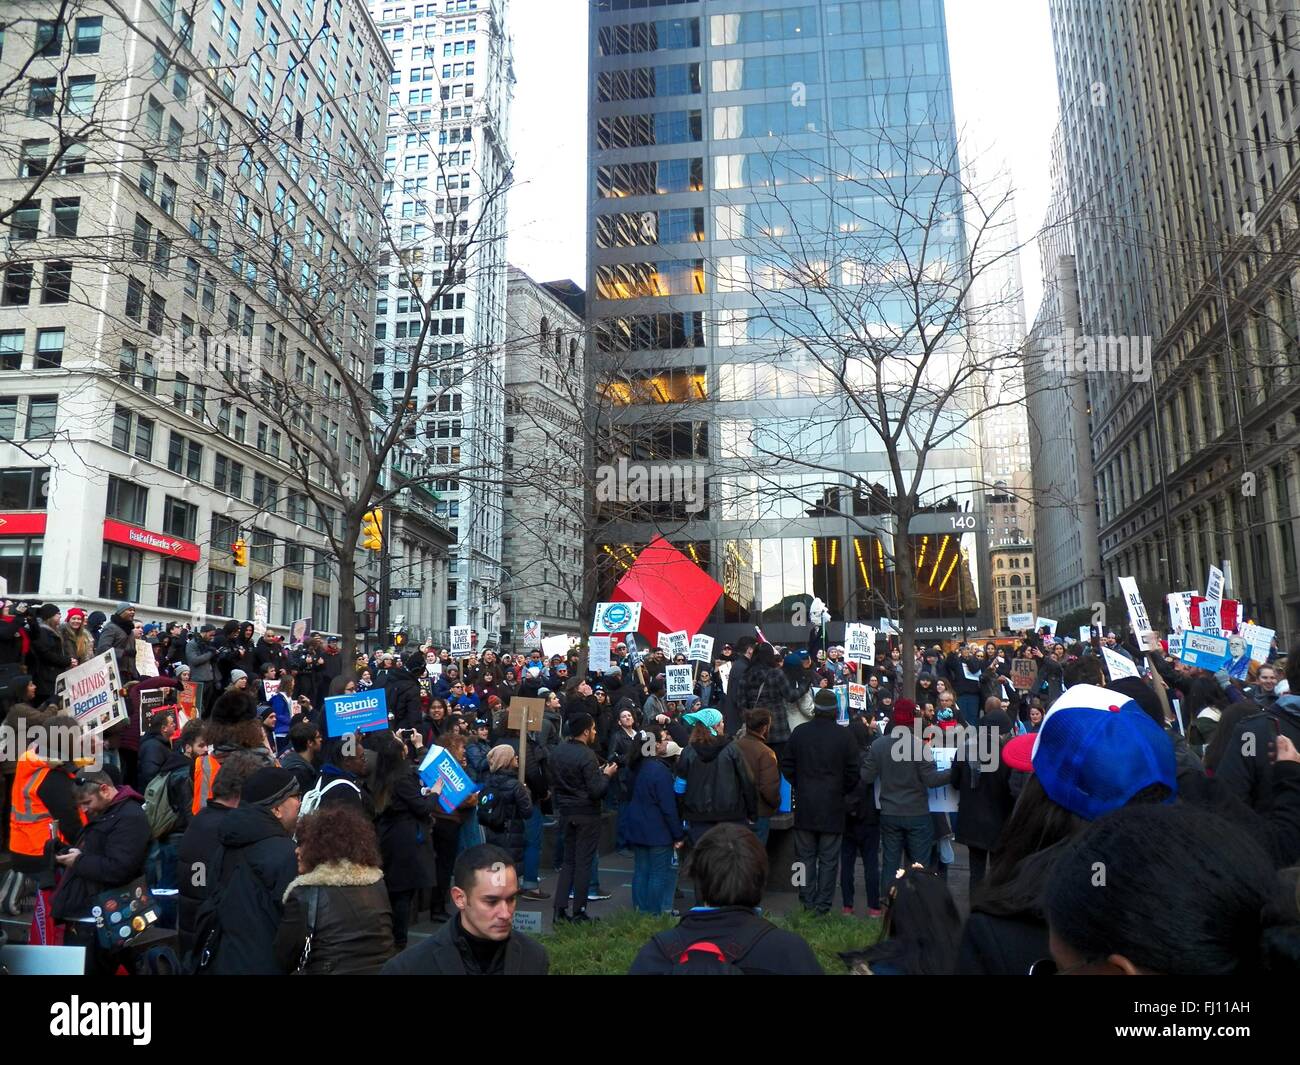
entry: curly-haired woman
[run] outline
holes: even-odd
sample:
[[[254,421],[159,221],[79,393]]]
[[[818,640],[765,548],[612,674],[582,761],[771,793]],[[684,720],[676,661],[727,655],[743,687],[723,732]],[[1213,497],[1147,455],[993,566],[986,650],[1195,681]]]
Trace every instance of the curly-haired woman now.
[[[373,825],[351,805],[326,805],[300,821],[297,834],[299,875],[289,884],[284,896],[284,916],[275,941],[275,955],[281,970],[309,975],[363,975],[376,973],[394,952],[391,909],[383,876],[378,842]]]

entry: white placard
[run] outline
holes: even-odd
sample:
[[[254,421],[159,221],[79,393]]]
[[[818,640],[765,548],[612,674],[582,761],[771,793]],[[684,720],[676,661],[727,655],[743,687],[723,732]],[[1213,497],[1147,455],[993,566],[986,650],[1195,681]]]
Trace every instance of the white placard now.
[[[136,654],[135,658],[136,670],[141,677],[159,677],[159,670],[156,661],[153,646],[143,639],[135,639],[135,646]]]
[[[690,639],[685,629],[669,633],[659,633],[657,646],[663,649],[670,658],[674,658],[678,655],[686,656],[689,651]]]
[[[1017,613],[1008,615],[1008,628],[1013,631],[1025,631],[1033,628],[1035,615],[1031,612],[1026,613]]]
[[[1134,664],[1124,656],[1103,645],[1101,650],[1111,681],[1124,677],[1139,677],[1139,672]]]
[[[928,789],[928,807],[931,813],[952,813],[958,811],[959,793],[949,784],[941,787]],[[932,752],[936,768],[941,772],[951,768],[957,752],[957,748],[934,748]]]
[[[1091,626],[1087,625],[1079,626],[1079,641],[1083,643],[1089,643],[1091,640]]]
[[[1168,657],[1176,659],[1180,659],[1182,650],[1182,631],[1168,634],[1167,639]]]
[[[263,679],[262,684],[265,699],[268,701],[278,693],[281,686],[281,680],[277,678],[275,679]]]
[[[260,638],[266,633],[268,624],[269,610],[269,603],[267,598],[258,594],[254,594],[253,614],[252,619],[254,635]]]
[[[1224,580],[1224,574],[1218,567],[1210,566],[1207,581],[1206,600],[1212,603],[1218,603],[1223,599]]]
[[[1045,626],[1048,627],[1050,633],[1054,638],[1056,634],[1057,620],[1046,618],[1040,616],[1036,618],[1034,628],[1036,632],[1040,632]]]
[[[1166,601],[1172,627],[1178,632],[1192,627],[1190,610],[1192,598],[1198,595],[1197,590],[1168,593],[1166,597]]]
[[[638,602],[603,602],[596,605],[592,632],[604,634],[633,633],[639,629],[642,604]]]
[[[542,639],[542,649],[544,658],[548,660],[556,655],[566,655],[573,643],[573,637],[566,635],[556,635]]]
[[[453,658],[466,658],[472,653],[472,626],[453,626],[450,630],[450,645],[449,652]]]
[[[1246,642],[1249,648],[1251,660],[1262,664],[1266,662],[1271,651],[1272,642],[1275,637],[1275,630],[1250,623],[1243,623],[1239,630],[1239,634]]]
[[[128,718],[126,706],[120,694],[122,685],[114,651],[109,650],[55,677],[54,693],[62,704],[64,712],[76,717],[86,735],[96,734]]]
[[[684,665],[670,665],[665,668],[667,686],[666,697],[669,701],[685,699],[693,694],[692,670],[690,666]]]
[[[867,625],[855,623],[846,625],[845,636],[845,658],[849,661],[870,665],[874,665],[875,647],[875,631]]]
[[[893,621],[887,618],[879,618],[879,632],[883,635],[901,635],[901,631]]]
[[[1129,616],[1139,647],[1145,648],[1149,647],[1148,636],[1153,631],[1134,576],[1119,577],[1118,582],[1125,600]]]
[[[588,636],[588,670],[600,674],[607,672],[611,669],[611,648],[612,636],[607,634]]]
[[[1207,599],[1200,604],[1199,610],[1200,622],[1198,628],[1202,631],[1214,635],[1220,635],[1222,630],[1221,619],[1221,601],[1212,601]]]
[[[711,663],[714,644],[714,637],[704,634],[696,634],[690,641],[688,660],[700,662],[707,664]]]

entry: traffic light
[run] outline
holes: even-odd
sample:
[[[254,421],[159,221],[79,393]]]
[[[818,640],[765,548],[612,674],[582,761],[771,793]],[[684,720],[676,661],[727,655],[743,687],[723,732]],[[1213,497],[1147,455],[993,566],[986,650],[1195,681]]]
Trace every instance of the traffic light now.
[[[248,563],[248,554],[246,542],[241,536],[232,544],[231,551],[234,563],[238,567],[245,567]]]
[[[383,513],[381,508],[376,508],[363,514],[363,522],[361,531],[363,548],[373,551],[381,551],[383,547]]]
[[[393,634],[393,643],[395,647],[400,648],[405,645],[407,636],[404,631],[398,631]]]

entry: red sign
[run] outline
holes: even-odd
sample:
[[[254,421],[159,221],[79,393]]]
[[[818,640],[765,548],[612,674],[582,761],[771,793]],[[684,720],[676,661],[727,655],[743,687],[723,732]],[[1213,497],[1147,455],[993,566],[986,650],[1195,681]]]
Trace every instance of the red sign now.
[[[33,535],[42,535],[46,532],[47,516],[45,512],[0,513],[0,536]]]
[[[113,519],[106,518],[104,522],[103,535],[104,540],[197,563],[200,556],[198,545],[169,535],[157,533]]]

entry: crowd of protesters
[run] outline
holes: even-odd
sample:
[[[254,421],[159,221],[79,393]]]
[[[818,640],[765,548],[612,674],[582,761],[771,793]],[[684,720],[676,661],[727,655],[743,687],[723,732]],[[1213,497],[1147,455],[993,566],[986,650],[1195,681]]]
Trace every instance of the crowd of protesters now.
[[[95,654],[114,653],[129,717],[102,736],[94,765],[42,758],[36,743],[3,764],[11,870],[0,893],[1,909],[35,886],[38,941],[84,944],[89,972],[112,973],[124,959],[95,939],[96,900],[141,880],[175,913],[177,967],[200,973],[528,974],[547,971],[546,951],[511,926],[517,898],[550,902],[556,925],[589,923],[588,904],[610,898],[599,883],[598,855],[607,825],[633,863],[632,902],[637,911],[681,917],[639,953],[632,972],[821,972],[808,944],[760,915],[780,825],[791,829],[798,899],[811,914],[845,913],[885,919],[880,941],[853,956],[854,971],[869,973],[1022,973],[1051,964],[1076,971],[1238,972],[1294,966],[1300,932],[1295,866],[1300,865],[1300,705],[1300,654],[1253,665],[1244,681],[1196,670],[1109,633],[1079,644],[1029,632],[1017,640],[916,647],[910,697],[900,646],[882,644],[874,664],[848,662],[841,646],[784,649],[746,636],[695,668],[692,695],[668,698],[666,653],[615,642],[608,671],[589,672],[577,655],[484,651],[455,659],[445,648],[358,654],[317,633],[295,647],[247,622],[197,626],[142,624],[127,602],[110,614],[8,604],[0,614],[0,679],[7,725],[34,739],[74,725],[54,698],[56,677]],[[323,708],[329,696],[383,689],[390,728],[331,737]],[[453,809],[418,771],[430,746],[444,748],[476,787]],[[959,842],[970,856],[969,916],[963,919],[946,881]],[[508,714],[515,697],[541,700],[541,724],[521,736]],[[1149,675],[1111,681],[1100,648],[1106,645]],[[1105,890],[1088,893],[1084,872],[1095,859],[1114,871]],[[931,795],[944,787],[959,798],[956,814],[932,812]],[[408,930],[426,914],[440,930],[411,945]],[[1219,906],[1226,932],[1194,919],[1204,905]],[[681,871],[693,886],[696,905],[679,913]],[[859,910],[854,893],[860,860],[867,899]],[[1171,882],[1149,883],[1145,862]],[[1013,661],[1036,663],[1027,680]]]

